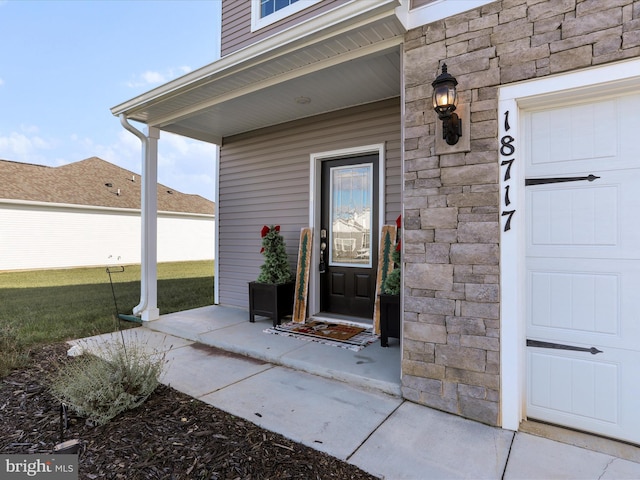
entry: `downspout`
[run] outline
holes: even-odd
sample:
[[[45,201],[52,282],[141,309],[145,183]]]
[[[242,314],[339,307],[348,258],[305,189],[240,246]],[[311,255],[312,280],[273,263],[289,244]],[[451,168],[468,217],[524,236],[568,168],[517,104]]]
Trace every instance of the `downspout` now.
[[[142,159],[141,212],[141,282],[140,303],[133,308],[134,315],[141,315],[143,320],[151,320],[159,318],[159,312],[157,308],[157,284],[156,249],[149,240],[156,241],[157,234],[154,228],[152,233],[148,217],[149,203],[152,203],[151,208],[157,211],[156,191],[157,187],[157,175],[150,171],[152,160],[148,157],[153,153],[157,154],[157,150],[152,153],[150,138],[131,125],[126,118],[124,112],[119,115],[121,124],[124,128],[138,137],[142,144]],[[153,185],[149,187],[149,177],[153,177]],[[149,188],[154,189],[149,192]]]

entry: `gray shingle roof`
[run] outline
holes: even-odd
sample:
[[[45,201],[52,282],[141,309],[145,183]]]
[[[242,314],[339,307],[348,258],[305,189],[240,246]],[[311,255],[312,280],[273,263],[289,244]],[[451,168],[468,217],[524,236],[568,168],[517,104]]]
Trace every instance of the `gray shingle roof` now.
[[[96,157],[92,157],[87,159],[59,167],[53,167],[0,160],[0,199],[111,207],[117,208],[140,209],[141,195],[141,176]],[[185,194],[163,185],[157,184],[158,211],[165,211],[214,215],[215,203],[198,195]]]

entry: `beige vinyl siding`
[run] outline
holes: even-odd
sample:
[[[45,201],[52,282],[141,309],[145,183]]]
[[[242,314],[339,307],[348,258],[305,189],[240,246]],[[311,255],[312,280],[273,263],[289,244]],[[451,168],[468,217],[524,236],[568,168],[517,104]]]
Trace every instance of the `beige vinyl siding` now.
[[[296,264],[300,229],[309,225],[310,154],[374,144],[386,143],[386,223],[394,222],[401,209],[401,146],[400,99],[396,98],[285,124],[225,139],[220,153],[219,226],[219,281],[220,304],[248,307],[247,283],[257,278],[262,261],[260,231],[263,225],[279,224],[284,237],[292,270]]]
[[[351,0],[324,0],[286,18],[265,27],[255,32],[251,32],[251,2],[247,0],[224,0],[222,7],[221,54],[223,57],[246,46],[256,43],[272,35],[334,8]]]

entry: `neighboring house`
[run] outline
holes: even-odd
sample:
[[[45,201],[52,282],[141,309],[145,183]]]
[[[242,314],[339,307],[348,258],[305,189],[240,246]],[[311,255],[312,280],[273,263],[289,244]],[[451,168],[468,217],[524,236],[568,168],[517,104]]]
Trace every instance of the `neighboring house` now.
[[[298,1],[264,16],[259,6],[271,7],[275,1],[222,0],[222,57],[213,63],[113,108],[114,115],[148,124],[151,134],[164,130],[220,145],[216,293],[218,303],[247,307],[247,282],[256,278],[261,260],[259,231],[264,224],[281,224],[293,266],[301,227],[313,227],[315,234],[308,302],[310,315],[343,314],[324,293],[371,298],[379,230],[403,213],[402,392],[406,399],[513,431],[528,417],[640,444],[640,412],[636,407],[640,391],[640,323],[633,299],[640,288],[640,141],[640,2],[629,0],[502,0],[370,0]],[[370,249],[371,255],[346,262],[337,249],[324,274],[319,272],[319,234],[324,228],[332,238],[331,226],[352,224],[369,208],[370,246],[337,242],[343,250]],[[456,79],[463,135],[454,146],[442,141],[442,123],[432,108],[432,84],[445,64]],[[371,321],[370,309],[350,312]]]
[[[0,271],[108,265],[135,264],[141,262],[141,222],[140,215],[141,181],[139,175],[94,157],[59,167],[51,167],[0,160]],[[198,195],[188,195],[158,184],[158,262],[214,259],[214,203]]]

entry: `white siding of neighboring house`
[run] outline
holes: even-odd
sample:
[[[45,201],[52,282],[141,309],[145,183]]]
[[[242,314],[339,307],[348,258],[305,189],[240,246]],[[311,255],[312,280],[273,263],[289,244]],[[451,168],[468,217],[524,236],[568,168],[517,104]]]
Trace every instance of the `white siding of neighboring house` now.
[[[214,216],[160,212],[158,216],[158,262],[209,260],[214,258]]]
[[[141,247],[140,212],[135,210],[92,207],[26,202],[0,202],[0,271],[93,266],[140,263]],[[161,212],[158,219],[158,262],[214,259],[214,216]]]

